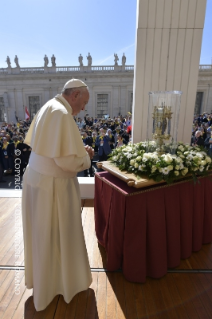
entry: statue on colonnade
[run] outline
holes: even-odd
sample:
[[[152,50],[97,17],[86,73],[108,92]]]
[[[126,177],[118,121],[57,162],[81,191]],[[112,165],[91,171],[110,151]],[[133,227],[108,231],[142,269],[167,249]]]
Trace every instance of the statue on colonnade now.
[[[56,67],[56,56],[55,58],[54,53],[51,58],[52,67]]]
[[[122,66],[125,66],[126,62],[126,58],[125,53],[123,53],[122,60]]]
[[[115,66],[119,65],[118,64],[118,61],[119,59],[117,54],[115,52],[114,54],[115,60],[114,58]]]
[[[80,54],[78,58],[79,64],[81,66],[83,66],[83,56]]]
[[[88,62],[88,66],[91,66],[92,64],[92,58],[89,52],[87,58]]]
[[[11,62],[9,57],[8,55],[6,61],[8,65],[8,68],[11,68]]]
[[[20,67],[17,55],[15,55],[14,61],[16,65],[16,67],[20,68]]]
[[[49,62],[48,58],[45,54],[44,59],[44,67],[47,67]]]

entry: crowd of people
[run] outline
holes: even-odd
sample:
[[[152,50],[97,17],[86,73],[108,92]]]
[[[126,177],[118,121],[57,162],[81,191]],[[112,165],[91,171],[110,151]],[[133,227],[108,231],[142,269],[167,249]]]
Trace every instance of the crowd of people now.
[[[100,161],[107,160],[108,156],[115,147],[118,147],[128,143],[131,138],[131,116],[129,115],[125,117],[119,116],[112,118],[103,118],[99,119],[90,117],[87,114],[83,119],[79,118],[74,118],[80,132],[84,145],[88,145],[95,149],[95,156],[92,162],[90,169],[84,171],[84,176],[93,176],[95,171],[93,167],[96,161]],[[21,159],[21,164],[20,175],[23,175],[24,170],[28,163],[31,149],[28,145],[24,143],[24,139],[31,123],[30,119],[14,123],[2,123],[0,131],[0,158],[2,169],[0,180],[2,180],[3,173],[8,175],[9,173],[15,175],[15,161],[17,157]]]
[[[31,149],[28,145],[24,143],[24,139],[27,132],[31,123],[31,120],[25,120],[23,121],[19,121],[16,123],[3,123],[0,128],[0,182],[5,182],[3,179],[3,175],[7,175],[10,174],[15,175],[15,161],[19,162],[19,175],[23,175],[24,170],[28,163]]]
[[[89,170],[89,175],[93,176],[94,171],[93,168],[93,164],[95,161],[106,161],[109,155],[115,147],[119,147],[125,144],[128,144],[131,139],[131,115],[124,116],[119,116],[112,118],[107,117],[107,118],[102,119],[93,118],[86,115],[84,119],[78,118],[76,119],[76,123],[78,127],[82,137],[84,145],[88,145],[94,148],[95,156],[92,162],[91,167]],[[88,172],[84,170],[84,176],[88,176]]]
[[[212,156],[212,113],[209,114],[205,112],[202,114],[196,115],[194,116],[192,134],[191,141],[191,145],[196,145],[204,147],[209,155]]]
[[[84,171],[84,176],[93,176],[95,171],[94,167],[96,161],[103,161],[107,160],[109,155],[113,149],[128,144],[131,139],[131,132],[132,128],[131,117],[130,113],[125,116],[121,115],[113,118],[106,116],[103,118],[96,118],[90,117],[87,113],[84,118],[74,118],[80,132],[84,145],[89,145],[94,149],[95,153],[94,159],[92,161],[90,169]],[[15,174],[15,159],[20,157],[20,175],[22,175],[28,163],[31,149],[28,145],[24,143],[24,139],[31,123],[29,119],[27,120],[19,121],[16,123],[2,123],[0,130],[0,160],[1,164],[0,177],[1,182],[3,174]],[[194,116],[192,133],[191,138],[191,145],[197,145],[202,146],[206,149],[208,154],[212,156],[212,114],[203,113]]]

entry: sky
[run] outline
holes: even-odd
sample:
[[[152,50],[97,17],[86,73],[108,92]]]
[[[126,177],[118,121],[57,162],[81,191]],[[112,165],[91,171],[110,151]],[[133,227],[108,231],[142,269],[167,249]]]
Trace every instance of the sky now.
[[[137,0],[24,0],[0,0],[0,68],[7,68],[6,57],[9,56],[11,61],[11,66],[15,67],[14,59],[16,54],[19,59],[19,63],[21,67],[42,67],[44,64],[44,55],[46,54],[50,61],[53,54],[56,58],[56,62],[57,66],[79,66],[78,57],[82,53],[84,65],[88,65],[86,56],[90,53],[93,60],[92,65],[114,65],[114,53],[118,54],[120,64],[124,52],[127,58],[126,65],[134,65],[135,55],[136,17],[136,12]],[[212,64],[212,0],[207,0],[207,6],[201,53],[200,64]]]

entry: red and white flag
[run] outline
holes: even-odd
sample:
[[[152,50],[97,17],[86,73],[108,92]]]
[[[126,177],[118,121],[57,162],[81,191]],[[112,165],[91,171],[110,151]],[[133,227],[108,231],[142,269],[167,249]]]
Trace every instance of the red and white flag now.
[[[28,119],[30,119],[30,115],[28,110],[26,106],[25,109],[25,120]]]

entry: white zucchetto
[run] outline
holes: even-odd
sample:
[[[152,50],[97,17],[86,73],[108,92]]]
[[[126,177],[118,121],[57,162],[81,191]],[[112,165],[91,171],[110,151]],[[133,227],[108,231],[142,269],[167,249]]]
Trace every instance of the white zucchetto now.
[[[87,85],[82,81],[78,79],[73,79],[69,80],[69,81],[65,83],[63,90],[65,89],[76,88],[83,87],[87,87]]]

